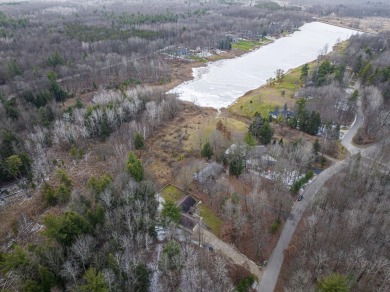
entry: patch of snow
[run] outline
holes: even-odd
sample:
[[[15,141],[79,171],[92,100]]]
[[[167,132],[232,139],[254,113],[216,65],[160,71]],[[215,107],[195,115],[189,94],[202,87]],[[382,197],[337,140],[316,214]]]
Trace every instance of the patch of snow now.
[[[268,171],[260,172],[259,175],[270,180],[272,180],[281,179],[281,180],[286,186],[291,187],[294,183],[296,181],[304,177],[306,175],[304,174],[300,174],[297,170],[289,171],[286,170],[282,172],[278,172],[269,170]],[[316,175],[315,173],[313,177],[313,178],[306,183],[302,188],[303,189],[315,179]]]
[[[201,52],[196,54],[196,56],[204,58],[205,57],[209,57],[213,55],[213,54],[208,51],[203,51]]]
[[[37,223],[37,224],[34,225],[31,229],[32,232],[34,232],[42,230],[44,227],[43,225]]]
[[[160,272],[158,268],[158,264],[162,250],[162,244],[158,244],[156,247],[156,256],[154,261],[148,264],[148,267],[152,272],[153,273],[150,281],[150,291],[157,292],[161,291],[161,286],[160,288],[159,282]]]
[[[161,194],[159,193],[157,193],[156,196],[156,198],[158,202],[158,209],[157,207],[158,212],[161,212],[163,208],[163,203],[164,205],[165,201]]]
[[[155,229],[157,236],[158,241],[160,241],[160,242],[165,240],[165,237],[166,233],[165,229],[161,226],[156,225],[155,228]]]

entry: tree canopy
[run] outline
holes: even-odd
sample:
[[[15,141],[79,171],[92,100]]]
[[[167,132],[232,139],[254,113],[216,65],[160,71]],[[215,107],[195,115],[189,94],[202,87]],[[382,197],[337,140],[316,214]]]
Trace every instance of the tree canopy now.
[[[138,182],[143,180],[143,177],[144,175],[142,163],[136,156],[133,152],[129,152],[128,156],[127,165],[127,169],[130,175]]]

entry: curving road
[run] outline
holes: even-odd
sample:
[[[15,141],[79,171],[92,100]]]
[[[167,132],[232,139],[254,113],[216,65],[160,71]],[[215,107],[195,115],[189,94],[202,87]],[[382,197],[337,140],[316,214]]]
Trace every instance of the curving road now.
[[[347,159],[338,162],[333,165],[319,174],[313,182],[307,186],[303,194],[304,199],[300,202],[296,202],[292,208],[290,215],[283,228],[281,235],[275,248],[274,249],[268,262],[262,278],[257,290],[261,292],[270,292],[274,291],[284,259],[284,252],[288,247],[292,237],[301,218],[308,205],[312,202],[316,194],[327,180],[342,170],[348,163]],[[355,120],[347,134],[343,138],[342,143],[345,148],[348,149],[351,154],[355,154],[359,152],[359,148],[356,148],[352,143],[352,139],[359,128],[363,125],[364,119],[360,101],[358,101],[358,108],[355,116]]]
[[[352,144],[352,140],[356,133],[359,128],[363,125],[364,121],[364,116],[362,110],[361,102],[360,98],[357,102],[357,106],[358,106],[355,117],[355,120],[352,125],[349,131],[346,133],[341,142],[344,147],[352,154],[356,154],[361,150]]]

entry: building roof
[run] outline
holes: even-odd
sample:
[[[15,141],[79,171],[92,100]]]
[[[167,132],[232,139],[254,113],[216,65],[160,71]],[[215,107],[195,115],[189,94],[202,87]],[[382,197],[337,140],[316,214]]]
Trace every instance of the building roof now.
[[[205,181],[209,178],[211,177],[215,177],[224,172],[224,167],[220,164],[219,164],[215,161],[207,165],[197,173],[194,175],[194,179],[201,183]]]
[[[198,223],[198,221],[193,217],[187,214],[183,213],[182,212],[179,222],[179,224],[186,228],[190,229],[191,231]]]
[[[251,158],[260,158],[262,156],[267,154],[268,153],[268,149],[263,145],[257,145],[249,150],[248,157]]]
[[[292,116],[295,116],[295,113],[291,111],[287,110],[289,109],[285,109],[279,110],[277,109],[272,112],[270,112],[270,115],[274,117],[277,117],[279,114],[286,118],[288,118]]]
[[[186,213],[194,206],[197,202],[192,196],[188,195],[177,202],[177,206],[181,207],[183,212]]]
[[[245,156],[245,154],[247,151],[248,146],[246,144],[242,144],[236,145],[238,144],[231,144],[227,150],[226,148],[225,154],[228,155],[240,152],[241,155]]]

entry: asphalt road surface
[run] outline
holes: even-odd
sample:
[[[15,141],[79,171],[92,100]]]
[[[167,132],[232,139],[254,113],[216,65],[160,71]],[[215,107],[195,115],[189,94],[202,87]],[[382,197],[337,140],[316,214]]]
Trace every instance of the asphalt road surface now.
[[[308,185],[303,193],[303,200],[295,203],[292,209],[289,217],[284,226],[280,237],[277,244],[272,253],[265,270],[261,281],[258,287],[258,291],[263,292],[270,292],[274,291],[284,259],[284,250],[288,248],[289,244],[299,222],[308,205],[312,202],[316,194],[327,180],[342,170],[347,164],[347,159],[336,163],[327,169],[320,173],[312,183]],[[348,149],[351,154],[356,154],[361,150],[352,144],[352,138],[363,124],[364,120],[364,116],[362,112],[360,100],[359,102],[355,120],[347,134],[343,137],[342,144]]]

